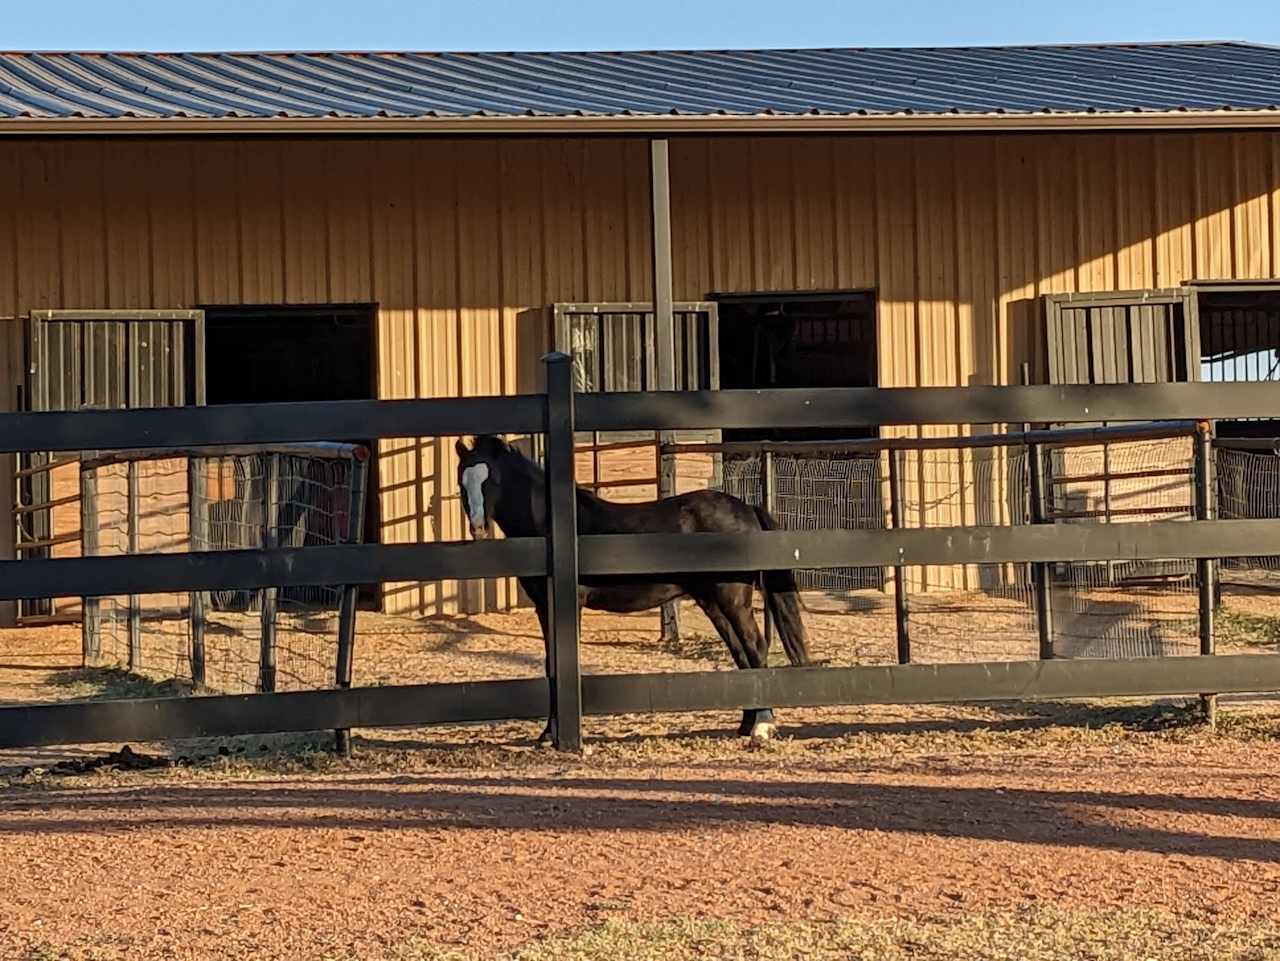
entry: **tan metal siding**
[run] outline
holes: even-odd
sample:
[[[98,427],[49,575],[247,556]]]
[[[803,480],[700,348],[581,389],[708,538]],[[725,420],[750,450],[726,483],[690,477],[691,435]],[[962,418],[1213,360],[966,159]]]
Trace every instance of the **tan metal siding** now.
[[[13,151],[0,150],[0,411],[11,410],[15,403],[17,386],[22,382],[22,325],[14,318],[18,311],[16,195],[19,170],[16,156]],[[14,554],[14,526],[10,520],[13,508],[15,456],[0,453],[0,558],[12,558]],[[16,612],[16,603],[0,603],[0,625],[12,625]]]
[[[554,301],[647,300],[650,271],[647,150],[642,139],[8,141],[0,146],[0,317],[44,307],[183,307],[203,304],[377,302],[379,391],[385,398],[539,390],[547,330],[543,306]],[[1016,383],[1023,360],[1042,366],[1038,295],[1050,292],[1174,286],[1190,278],[1266,277],[1280,275],[1280,139],[1270,133],[700,137],[672,141],[675,297],[697,301],[711,291],[877,287],[880,295],[880,378],[883,385]],[[407,439],[384,443],[381,476],[384,537],[391,541],[461,537],[451,441]],[[390,596],[397,609],[429,612],[510,601],[511,585],[473,587],[393,585]],[[0,404],[13,405],[20,345],[10,322]],[[936,480],[969,488],[972,464],[959,462]],[[981,506],[964,499],[945,509],[947,520],[973,519]]]
[[[1273,197],[1268,188],[1271,181],[1271,156],[1264,143],[1261,150],[1254,147],[1249,136],[1237,134],[1231,137],[1235,162],[1234,205],[1232,213],[1233,221],[1233,244],[1236,251],[1235,274],[1239,278],[1259,279],[1277,276],[1273,271],[1272,254],[1272,226],[1271,222]],[[1273,146],[1276,139],[1273,135],[1269,139]]]
[[[1270,225],[1270,245],[1272,256],[1272,265],[1270,273],[1271,277],[1280,277],[1280,137],[1274,136],[1265,139],[1264,144],[1269,141],[1270,149],[1269,175],[1263,188],[1270,193],[1269,213]],[[1255,146],[1251,143],[1249,149],[1259,149],[1265,151],[1265,146]]]

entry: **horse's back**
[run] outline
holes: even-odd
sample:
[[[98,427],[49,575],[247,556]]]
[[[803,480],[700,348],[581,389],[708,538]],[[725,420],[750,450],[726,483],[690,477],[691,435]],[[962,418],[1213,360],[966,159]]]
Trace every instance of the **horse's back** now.
[[[625,504],[605,502],[606,508],[592,525],[595,533],[685,533],[712,532],[731,533],[757,531],[761,529],[755,509],[738,498],[718,491],[698,490],[650,502]]]

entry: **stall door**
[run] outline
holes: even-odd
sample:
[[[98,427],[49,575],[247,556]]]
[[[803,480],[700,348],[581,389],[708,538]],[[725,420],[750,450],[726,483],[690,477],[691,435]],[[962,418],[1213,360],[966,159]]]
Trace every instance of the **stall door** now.
[[[1200,349],[1196,294],[1185,291],[1142,291],[1098,294],[1054,294],[1045,298],[1045,313],[1048,375],[1050,384],[1099,384],[1183,382],[1200,380]]]
[[[200,405],[204,404],[204,315],[200,310],[145,311],[33,310],[28,328],[26,381],[21,408],[33,411],[62,411]],[[19,559],[78,553],[81,539],[77,453],[23,455],[18,464],[18,494],[15,505],[16,552]],[[18,613],[23,620],[61,618],[73,612],[56,609],[51,600],[23,601]]]

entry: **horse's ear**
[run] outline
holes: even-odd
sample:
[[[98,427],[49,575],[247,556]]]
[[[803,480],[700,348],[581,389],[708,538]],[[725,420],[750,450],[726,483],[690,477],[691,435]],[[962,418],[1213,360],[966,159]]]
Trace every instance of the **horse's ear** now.
[[[459,437],[455,443],[455,450],[460,459],[470,452],[463,438]]]

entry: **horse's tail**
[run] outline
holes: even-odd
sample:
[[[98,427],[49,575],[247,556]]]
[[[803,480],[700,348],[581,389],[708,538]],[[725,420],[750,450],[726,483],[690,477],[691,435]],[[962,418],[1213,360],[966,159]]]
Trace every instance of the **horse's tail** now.
[[[779,634],[790,663],[795,666],[807,666],[813,663],[809,652],[806,631],[801,614],[802,607],[794,573],[790,570],[763,571],[763,591],[765,603]],[[762,508],[754,508],[763,531],[779,530],[777,522]]]

